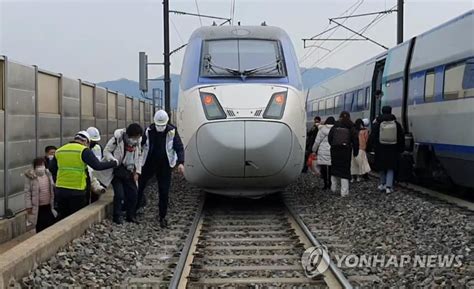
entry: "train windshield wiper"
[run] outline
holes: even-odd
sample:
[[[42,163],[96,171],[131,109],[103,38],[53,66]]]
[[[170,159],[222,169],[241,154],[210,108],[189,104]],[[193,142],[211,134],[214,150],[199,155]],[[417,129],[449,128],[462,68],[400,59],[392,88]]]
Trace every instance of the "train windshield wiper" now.
[[[204,60],[207,62],[204,68],[206,69],[209,74],[211,72],[215,75],[208,75],[211,76],[226,76],[224,75],[219,75],[219,74],[215,69],[223,70],[224,71],[229,73],[233,76],[241,76],[243,72],[239,70],[234,69],[218,65],[213,62],[212,63],[211,57],[212,56],[208,55],[204,57]]]
[[[259,74],[262,76],[269,77],[281,77],[283,69],[282,68],[282,63],[281,59],[277,59],[273,62],[256,68],[245,70],[241,73],[244,77],[253,76]],[[279,72],[277,73],[279,74],[269,74],[275,71]]]

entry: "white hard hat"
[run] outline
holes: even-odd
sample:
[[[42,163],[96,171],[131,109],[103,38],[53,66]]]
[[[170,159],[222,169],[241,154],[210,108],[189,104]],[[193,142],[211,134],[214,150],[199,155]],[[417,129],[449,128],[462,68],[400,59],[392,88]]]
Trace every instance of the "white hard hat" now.
[[[155,113],[154,117],[154,121],[155,125],[160,126],[166,125],[168,123],[169,117],[165,110],[159,110]]]
[[[90,136],[87,131],[80,131],[77,133],[76,134],[74,138],[78,138],[90,142]]]
[[[89,127],[87,130],[88,135],[89,133],[90,139],[91,141],[95,141],[97,142],[101,140],[100,133],[98,129],[94,127]]]

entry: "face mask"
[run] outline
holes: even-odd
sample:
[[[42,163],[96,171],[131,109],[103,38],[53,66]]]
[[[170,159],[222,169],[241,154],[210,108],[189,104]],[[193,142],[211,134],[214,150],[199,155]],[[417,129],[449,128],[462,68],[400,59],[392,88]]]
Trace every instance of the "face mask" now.
[[[160,132],[161,132],[165,131],[166,127],[166,125],[161,125],[159,126],[157,125],[155,126],[157,131]]]
[[[54,155],[48,155],[47,158],[51,161],[54,157]]]
[[[42,176],[45,174],[46,168],[44,166],[40,166],[35,168],[35,172],[38,176]]]
[[[139,139],[128,139],[128,143],[130,146],[134,146],[138,145],[139,141]]]

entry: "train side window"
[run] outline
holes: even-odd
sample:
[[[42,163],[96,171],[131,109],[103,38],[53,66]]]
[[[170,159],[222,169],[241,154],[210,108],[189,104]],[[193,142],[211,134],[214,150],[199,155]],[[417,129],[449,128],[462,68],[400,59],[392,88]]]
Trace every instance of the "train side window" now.
[[[314,116],[318,114],[318,102],[313,102],[312,105],[312,116]]]
[[[427,102],[431,102],[434,100],[435,84],[435,74],[434,70],[433,70],[426,72],[425,83],[425,88],[424,101]]]
[[[361,111],[364,110],[365,104],[365,94],[363,89],[359,89],[357,93],[357,111]]]
[[[474,97],[474,58],[470,58],[466,63],[465,72],[464,70],[463,86],[464,91],[465,89],[464,96],[467,97]]]
[[[370,94],[371,90],[370,87],[367,87],[365,90],[365,109],[368,109],[369,108],[370,100]]]
[[[4,74],[4,61],[2,60],[0,60],[0,110],[4,110],[4,97],[3,95],[5,87]]]
[[[345,95],[344,110],[349,111],[350,113],[352,105],[353,101],[353,92],[349,92],[351,93],[346,93]]]
[[[326,101],[323,100],[319,101],[319,111],[320,115],[325,115],[325,111],[326,105],[325,107],[325,102]]]
[[[463,86],[463,82],[465,67],[465,63],[459,63],[454,65],[446,67],[445,71],[444,80],[444,87],[443,91],[444,95],[444,99],[451,100],[465,97],[464,96]]]
[[[334,114],[334,99],[333,97],[326,99],[326,113],[327,115],[331,115]]]
[[[335,114],[336,114],[340,113],[341,109],[341,99],[340,101],[341,96],[336,96],[334,99],[334,110]]]

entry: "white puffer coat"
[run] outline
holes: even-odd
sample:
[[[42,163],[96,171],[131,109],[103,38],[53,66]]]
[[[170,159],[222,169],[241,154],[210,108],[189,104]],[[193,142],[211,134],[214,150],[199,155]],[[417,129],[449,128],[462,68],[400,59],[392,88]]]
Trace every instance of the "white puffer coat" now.
[[[323,125],[319,126],[318,134],[317,135],[312,150],[314,152],[317,154],[317,164],[320,165],[331,165],[331,154],[330,149],[331,147],[328,141],[328,136],[329,132],[333,126],[328,124],[327,125]]]

